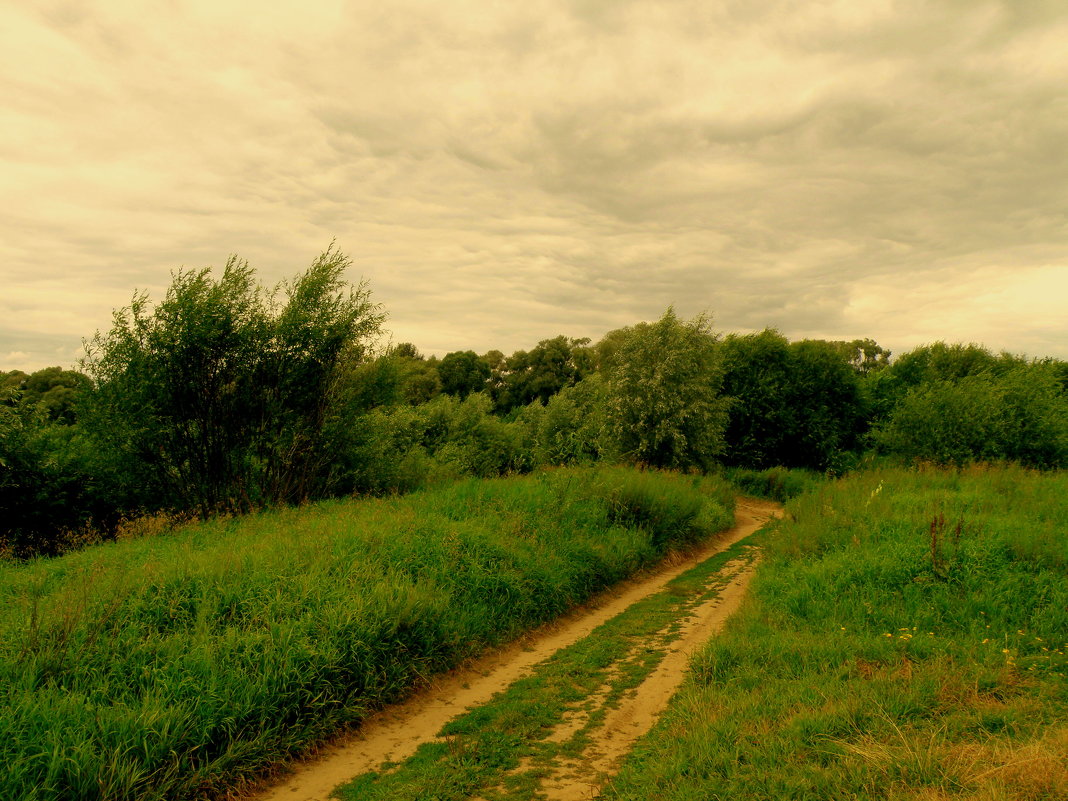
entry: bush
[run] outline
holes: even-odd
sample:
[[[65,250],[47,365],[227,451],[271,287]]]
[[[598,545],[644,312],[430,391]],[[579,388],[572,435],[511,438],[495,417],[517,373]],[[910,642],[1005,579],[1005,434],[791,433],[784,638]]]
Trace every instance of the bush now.
[[[602,460],[610,462],[617,460],[611,440],[607,435],[603,385],[599,375],[595,374],[584,379],[574,386],[566,388],[549,399],[537,424],[538,459],[541,463],[552,465],[587,464]]]
[[[1029,466],[1048,468],[1068,466],[1068,398],[1052,371],[1039,365],[1017,367],[999,374],[988,372],[969,375],[954,381],[943,380],[920,385],[910,390],[888,418],[872,435],[876,445],[885,452],[917,460],[925,460],[944,465],[962,465],[974,461],[1013,460]]]
[[[455,413],[449,423],[447,440],[435,454],[440,461],[454,463],[462,474],[483,478],[530,471],[535,465],[535,458],[522,423],[502,421],[491,414],[492,403],[484,393],[477,393],[469,396],[455,408]]]
[[[725,478],[737,487],[745,494],[756,497],[765,498],[782,503],[813,490],[826,482],[826,478],[822,475],[812,471],[795,468],[775,467],[760,471],[741,468],[729,468],[724,473]]]

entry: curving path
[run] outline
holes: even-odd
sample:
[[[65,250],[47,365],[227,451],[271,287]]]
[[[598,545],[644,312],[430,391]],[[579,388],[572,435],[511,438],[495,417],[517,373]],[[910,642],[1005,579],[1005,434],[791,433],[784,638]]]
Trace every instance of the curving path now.
[[[407,758],[422,744],[434,740],[445,723],[470,708],[480,706],[562,648],[575,643],[631,605],[661,590],[674,578],[755,532],[772,517],[781,514],[781,507],[771,502],[738,498],[735,525],[713,541],[681,557],[670,558],[651,573],[620,584],[579,609],[462,668],[439,677],[416,695],[367,719],[355,733],[320,751],[315,757],[296,765],[277,784],[244,794],[245,801],[328,801],[334,788],[355,776]],[[717,596],[695,608],[678,623],[678,631],[659,666],[618,704],[608,710],[603,724],[597,728],[583,757],[555,765],[541,788],[553,800],[592,798],[601,782],[641,735],[652,727],[684,677],[690,654],[716,632],[743,597],[752,568],[739,564]]]

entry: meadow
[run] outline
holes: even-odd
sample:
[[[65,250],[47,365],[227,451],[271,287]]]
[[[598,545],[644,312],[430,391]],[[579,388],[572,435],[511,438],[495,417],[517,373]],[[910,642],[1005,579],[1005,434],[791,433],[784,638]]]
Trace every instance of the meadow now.
[[[798,496],[787,504],[787,517],[761,537],[765,555],[742,609],[692,661],[691,675],[658,725],[637,747],[603,793],[605,799],[975,799],[1009,801],[1068,799],[1068,474],[979,466],[960,469],[880,469],[854,474]]]
[[[12,799],[185,799],[218,796],[408,693],[429,676],[552,618],[611,584],[659,560],[669,549],[685,547],[731,525],[734,492],[726,481],[617,468],[546,470],[527,477],[464,481],[398,498],[339,500],[190,525],[163,536],[100,545],[55,559],[0,565],[0,706],[0,797]]]

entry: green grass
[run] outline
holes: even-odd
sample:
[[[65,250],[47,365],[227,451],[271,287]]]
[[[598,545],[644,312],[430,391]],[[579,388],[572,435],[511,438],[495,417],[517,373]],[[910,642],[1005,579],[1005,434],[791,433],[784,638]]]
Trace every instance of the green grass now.
[[[401,498],[330,503],[190,526],[168,536],[100,546],[50,561],[0,567],[0,797],[6,799],[187,799],[215,796],[342,728],[359,722],[368,711],[404,695],[430,675],[554,617],[597,591],[659,559],[666,550],[707,536],[731,522],[731,489],[721,481],[617,469],[553,470],[524,478],[463,482]]]
[[[724,477],[738,488],[743,494],[772,500],[782,503],[815,489],[826,480],[823,474],[810,470],[798,468],[773,467],[762,470],[756,470],[744,468],[728,468],[724,470]]]
[[[603,795],[608,799],[1002,799],[1068,799],[1068,473],[1038,473],[1012,468],[976,468],[962,471],[883,470],[854,475],[799,497],[787,506],[787,517],[765,541],[766,557],[752,583],[750,597],[721,634],[693,659],[692,675],[659,725],[640,743]]]

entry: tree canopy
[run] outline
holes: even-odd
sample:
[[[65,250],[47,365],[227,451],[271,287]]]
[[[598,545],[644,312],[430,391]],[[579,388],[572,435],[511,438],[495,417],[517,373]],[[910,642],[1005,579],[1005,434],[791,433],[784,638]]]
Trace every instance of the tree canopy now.
[[[720,394],[722,371],[717,351],[718,336],[712,330],[710,317],[702,314],[689,321],[682,321],[670,307],[657,322],[636,324],[608,335],[613,346],[603,363],[605,403],[607,420],[623,455],[633,461],[663,468],[708,468],[725,447],[724,432],[727,420],[727,403]]]
[[[725,458],[731,464],[755,468],[764,468],[778,465],[826,469],[834,466],[841,454],[855,447],[863,426],[863,409],[860,386],[862,372],[857,366],[857,354],[860,348],[857,344],[807,340],[791,343],[779,332],[768,329],[757,334],[728,336],[724,343],[724,393],[733,398],[726,435],[727,447]]]

